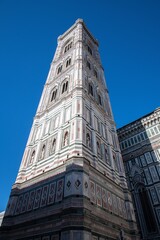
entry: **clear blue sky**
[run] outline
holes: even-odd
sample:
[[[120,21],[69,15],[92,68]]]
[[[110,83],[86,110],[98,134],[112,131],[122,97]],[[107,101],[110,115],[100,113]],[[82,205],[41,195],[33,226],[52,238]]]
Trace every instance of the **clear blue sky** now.
[[[0,114],[1,142],[0,147],[1,158],[0,177],[0,211],[5,209],[10,192],[11,187],[15,180],[32,123],[46,78],[57,44],[57,37],[69,28],[75,22],[77,18],[83,18],[87,26],[94,36],[99,40],[101,57],[110,94],[112,108],[117,127],[120,127],[152,111],[160,105],[160,9],[160,0],[154,0],[66,0],[57,1],[51,0],[0,0],[0,77],[1,81],[0,94]]]

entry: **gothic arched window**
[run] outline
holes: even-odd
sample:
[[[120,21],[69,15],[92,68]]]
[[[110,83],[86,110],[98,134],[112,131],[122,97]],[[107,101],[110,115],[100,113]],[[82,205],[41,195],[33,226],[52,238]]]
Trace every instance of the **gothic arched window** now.
[[[113,153],[113,157],[115,168],[118,172],[118,165],[117,158],[115,153]]]
[[[89,88],[89,95],[90,93],[93,97],[93,87],[91,83],[90,82],[88,86]]]
[[[69,134],[67,130],[64,135],[63,146],[68,146],[69,142]]]
[[[57,89],[54,89],[51,94],[51,102],[56,99],[57,91]]]
[[[68,60],[67,58],[66,65],[66,69],[70,64],[71,66],[71,58],[69,58]]]
[[[98,102],[102,107],[102,101],[101,96],[102,95],[98,94]]]
[[[89,69],[91,69],[91,65],[89,61],[87,60],[86,64]]]
[[[105,146],[105,160],[109,165],[109,157],[107,148]]]
[[[45,154],[45,148],[46,148],[45,144],[42,146],[40,159],[43,159]]]
[[[59,65],[57,70],[57,74],[60,74],[62,70],[62,65]]]
[[[86,135],[86,143],[87,147],[91,148],[91,141],[90,134],[88,132]]]
[[[97,154],[100,155],[101,155],[100,144],[98,140],[97,142]]]
[[[97,79],[98,75],[96,69],[93,70],[93,74]]]
[[[28,163],[33,163],[35,156],[35,151],[34,149],[31,155],[30,162]]]
[[[56,140],[55,137],[51,143],[51,147],[50,152],[53,153],[55,152],[56,144]]]
[[[87,46],[88,51],[92,56],[92,50],[90,46]]]
[[[63,83],[62,88],[62,94],[68,90],[68,81],[67,81]]]

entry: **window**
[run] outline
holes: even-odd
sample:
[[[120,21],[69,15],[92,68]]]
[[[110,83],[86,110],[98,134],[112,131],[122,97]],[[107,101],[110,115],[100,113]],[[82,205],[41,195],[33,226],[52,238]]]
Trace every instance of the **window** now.
[[[68,146],[69,142],[69,134],[67,130],[64,135],[63,147],[64,146]]]
[[[113,157],[115,168],[116,171],[118,171],[118,166],[117,157],[115,153],[113,153]]]
[[[55,152],[56,143],[56,139],[54,138],[51,144],[51,148],[50,152],[53,153]]]
[[[71,65],[71,58],[69,58],[66,62],[66,68]]]
[[[93,97],[93,88],[91,84],[89,82],[89,95],[90,93]]]
[[[150,129],[152,135],[153,135],[154,137],[155,133],[153,128]]]
[[[101,155],[100,144],[98,140],[97,142],[97,154],[100,155]]]
[[[40,159],[43,159],[45,154],[45,147],[46,149],[45,143],[42,147]]]
[[[63,83],[62,90],[62,94],[68,90],[68,81],[67,81]]]
[[[106,146],[105,148],[105,159],[106,163],[110,164],[109,163],[109,156],[108,151]]]
[[[124,146],[124,142],[121,143],[121,148],[124,149],[125,147]]]
[[[96,78],[98,77],[97,71],[94,69],[93,73]]]
[[[138,141],[139,143],[141,140],[140,135],[137,135]]]
[[[56,89],[52,91],[51,98],[51,103],[54,99],[55,100],[57,93],[57,89]]]
[[[158,133],[158,131],[156,127],[154,127],[154,129],[156,133],[157,135]]]
[[[61,64],[58,68],[57,73],[58,74],[60,74],[62,70],[62,66]]]
[[[92,49],[88,46],[87,47],[88,51],[92,56]]]
[[[86,143],[87,147],[91,148],[91,141],[90,134],[88,132],[86,135]]]
[[[64,53],[66,53],[68,51],[70,51],[68,50],[72,48],[72,42],[71,42],[65,46]]]
[[[128,144],[126,140],[124,142],[126,149],[128,146]]]
[[[91,65],[89,61],[87,61],[87,66],[90,70],[91,69]]]
[[[131,144],[134,145],[134,139],[133,138],[129,139],[131,140]]]
[[[131,143],[129,138],[128,141],[128,146],[131,146]]]
[[[35,151],[34,149],[31,155],[31,158],[29,163],[33,163],[35,156]]]
[[[137,136],[134,136],[134,140],[136,144],[138,141],[137,140]]]
[[[102,100],[100,94],[98,94],[98,102],[102,107]]]
[[[140,133],[141,139],[144,140],[144,136],[143,133]]]
[[[148,137],[146,132],[143,132],[145,139],[149,138]]]

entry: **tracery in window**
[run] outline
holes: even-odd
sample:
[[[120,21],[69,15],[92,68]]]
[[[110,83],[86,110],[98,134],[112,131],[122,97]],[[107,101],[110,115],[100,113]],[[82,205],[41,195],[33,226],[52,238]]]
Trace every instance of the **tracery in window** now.
[[[52,91],[51,98],[51,102],[56,99],[57,91],[57,89],[56,89]]]
[[[62,70],[62,66],[61,64],[58,68],[57,73],[58,74],[60,74]]]
[[[68,90],[68,81],[67,81],[63,83],[62,90],[62,94]]]
[[[66,62],[66,68],[71,65],[71,58],[69,58]]]
[[[72,48],[72,42],[71,42],[65,46],[64,54],[65,53],[68,51],[70,51],[68,50]]]
[[[64,135],[63,146],[68,146],[69,142],[69,134],[67,130]]]

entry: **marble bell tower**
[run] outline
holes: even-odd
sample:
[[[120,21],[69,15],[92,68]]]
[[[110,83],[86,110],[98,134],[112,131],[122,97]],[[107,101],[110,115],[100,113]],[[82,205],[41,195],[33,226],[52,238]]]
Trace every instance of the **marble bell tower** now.
[[[86,26],[82,19],[78,19],[63,35],[59,36],[57,48],[53,59],[29,136],[16,180],[12,188],[4,218],[0,232],[0,239],[10,240],[88,240],[139,239],[132,203],[131,196],[127,186],[121,154],[117,137],[115,123],[113,117],[103,69],[98,50],[98,43]]]

